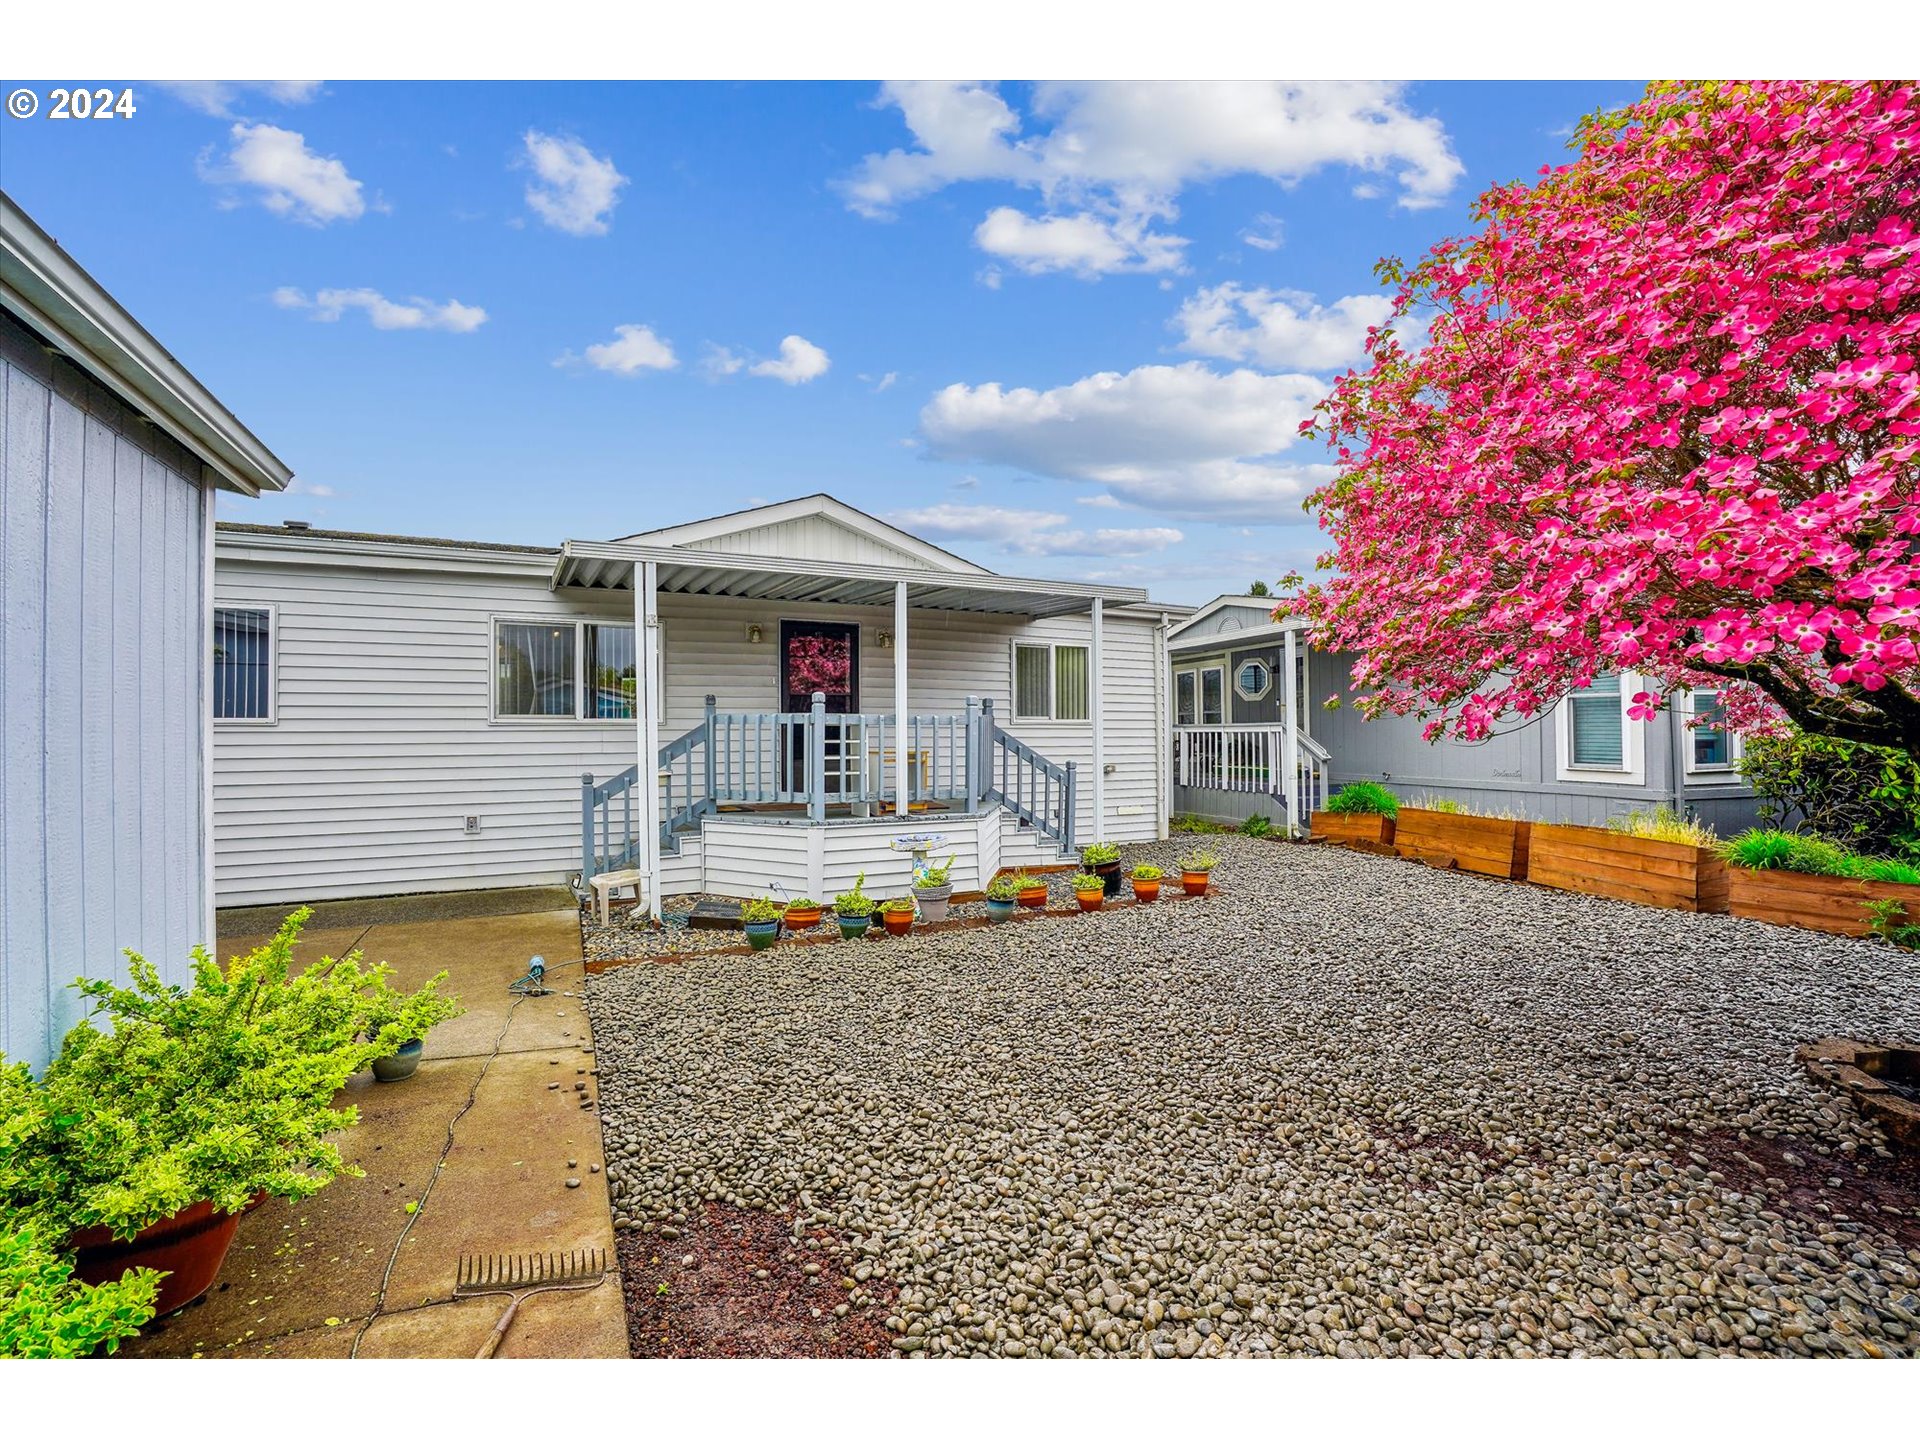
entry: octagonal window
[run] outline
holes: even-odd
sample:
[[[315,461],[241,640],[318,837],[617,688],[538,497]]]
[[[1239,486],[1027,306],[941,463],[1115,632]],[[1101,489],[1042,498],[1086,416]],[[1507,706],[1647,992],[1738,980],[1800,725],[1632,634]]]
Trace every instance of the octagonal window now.
[[[1272,672],[1268,665],[1258,660],[1248,660],[1240,665],[1235,672],[1234,685],[1236,693],[1242,698],[1249,700],[1257,700],[1265,696],[1272,688]]]

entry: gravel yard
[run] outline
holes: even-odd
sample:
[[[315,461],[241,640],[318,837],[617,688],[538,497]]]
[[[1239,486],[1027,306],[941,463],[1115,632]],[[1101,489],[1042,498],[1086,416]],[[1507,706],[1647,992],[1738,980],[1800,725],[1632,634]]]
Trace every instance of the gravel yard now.
[[[589,980],[610,1175],[632,1298],[641,1251],[672,1282],[715,1263],[715,1234],[741,1206],[789,1214],[790,1268],[752,1272],[802,1298],[819,1324],[884,1329],[905,1354],[1913,1354],[1920,1348],[1920,1168],[1800,1072],[1793,1047],[1828,1032],[1892,1040],[1920,1034],[1920,958],[1882,945],[1594,900],[1331,849],[1213,837],[1221,894],[1201,901],[870,944],[803,947],[620,968]],[[1132,849],[1165,865],[1188,845]]]

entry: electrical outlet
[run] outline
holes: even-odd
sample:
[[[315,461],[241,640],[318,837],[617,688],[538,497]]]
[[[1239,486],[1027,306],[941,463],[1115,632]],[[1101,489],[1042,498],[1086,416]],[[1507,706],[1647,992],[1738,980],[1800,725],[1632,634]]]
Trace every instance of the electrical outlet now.
[[[465,833],[472,835],[480,833],[481,827],[480,817],[476,815],[467,815],[464,820],[464,827]]]

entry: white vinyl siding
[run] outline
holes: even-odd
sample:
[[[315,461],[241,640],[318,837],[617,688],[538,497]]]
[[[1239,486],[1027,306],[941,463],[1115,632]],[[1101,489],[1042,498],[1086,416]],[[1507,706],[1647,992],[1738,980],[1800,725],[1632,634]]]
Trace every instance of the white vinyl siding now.
[[[272,723],[274,718],[273,695],[274,624],[271,606],[221,606],[214,608],[212,642],[212,715],[217,722]]]

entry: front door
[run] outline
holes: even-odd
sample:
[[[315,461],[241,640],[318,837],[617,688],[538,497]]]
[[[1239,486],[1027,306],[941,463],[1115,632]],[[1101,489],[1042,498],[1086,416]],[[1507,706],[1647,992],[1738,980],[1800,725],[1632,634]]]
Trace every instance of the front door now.
[[[859,627],[850,624],[802,621],[781,621],[779,683],[781,710],[794,715],[809,712],[813,693],[822,693],[828,715],[858,713]],[[825,735],[827,793],[836,794],[858,785],[858,757],[845,754],[851,737],[846,726],[829,724]],[[797,726],[787,728],[789,740],[782,758],[786,790],[807,790],[805,729]]]

